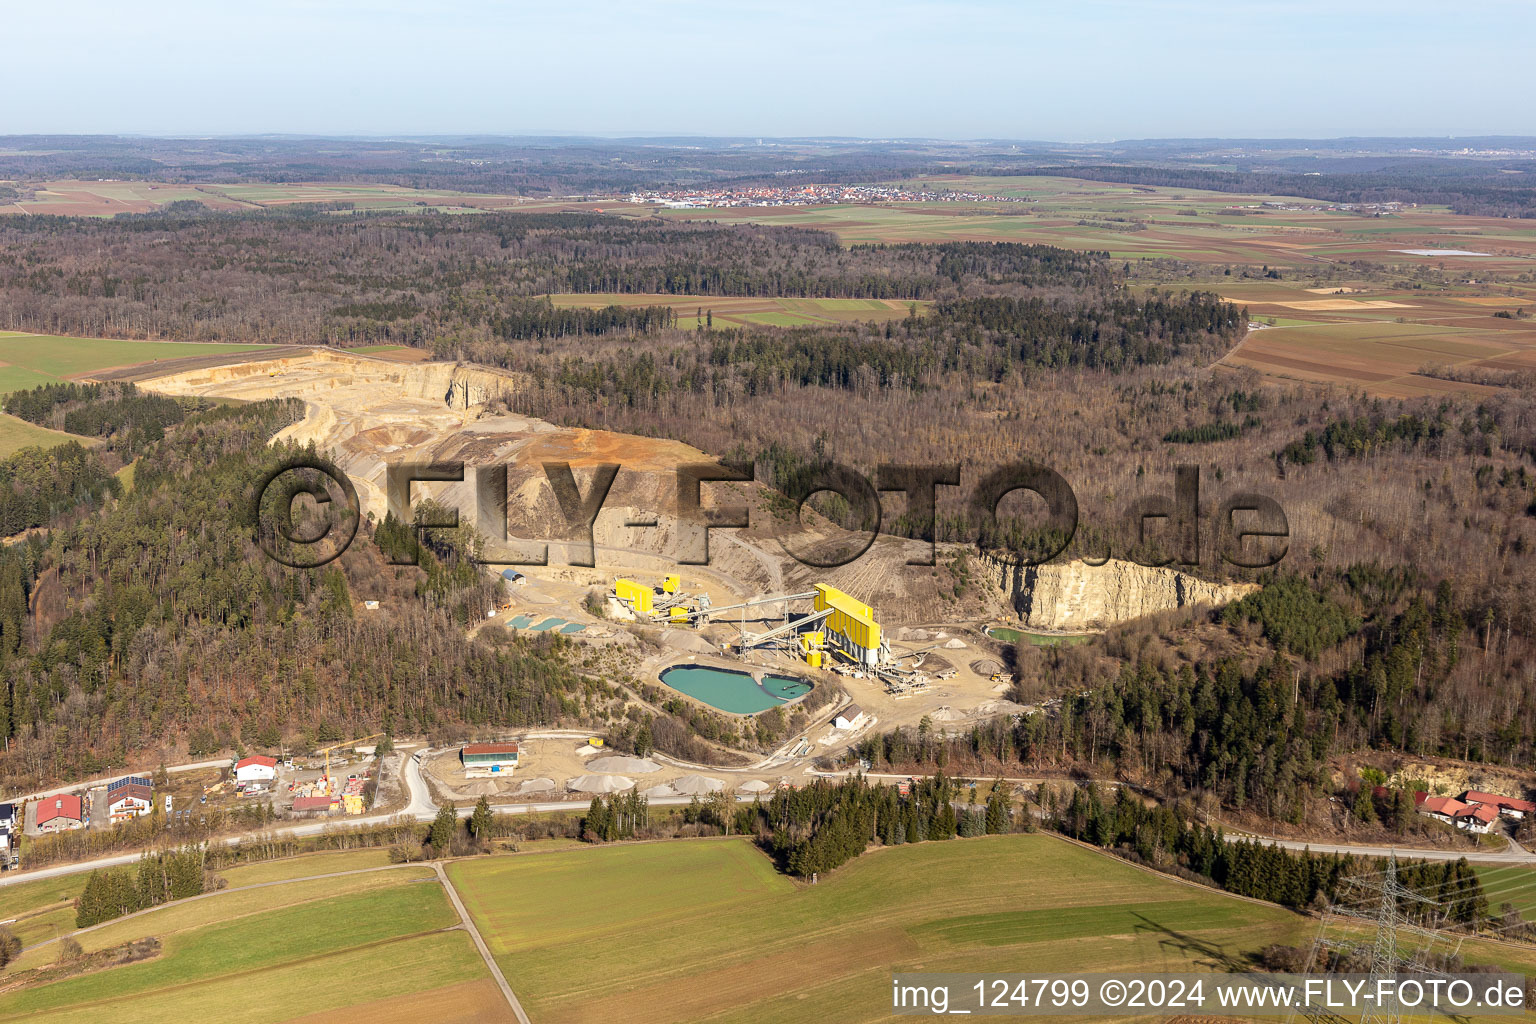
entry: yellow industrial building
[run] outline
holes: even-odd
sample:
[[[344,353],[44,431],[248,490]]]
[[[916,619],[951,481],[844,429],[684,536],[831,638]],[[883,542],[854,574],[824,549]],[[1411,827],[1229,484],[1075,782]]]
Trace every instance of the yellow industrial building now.
[[[637,615],[643,614],[648,615],[652,613],[654,593],[651,587],[628,579],[620,578],[615,581],[615,596],[618,600],[628,604]]]
[[[872,609],[841,591],[827,584],[815,584],[814,608],[817,612],[831,610],[823,624],[827,645],[840,652],[859,664],[874,666],[881,662],[882,641],[881,626],[874,620]]]

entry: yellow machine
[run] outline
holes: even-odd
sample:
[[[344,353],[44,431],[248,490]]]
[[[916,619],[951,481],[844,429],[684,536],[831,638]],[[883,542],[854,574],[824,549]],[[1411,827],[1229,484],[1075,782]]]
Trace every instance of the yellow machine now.
[[[814,608],[818,611],[831,610],[823,625],[826,636],[826,644],[841,652],[858,664],[875,665],[881,661],[882,638],[880,625],[874,620],[871,608],[830,585],[817,583],[815,587]]]
[[[671,623],[686,625],[689,621],[689,610],[684,606],[678,605],[672,607],[669,611],[669,615]]]
[[[653,602],[653,592],[652,588],[628,579],[620,578],[615,581],[615,595],[617,599],[628,604],[636,614],[643,614],[648,615],[652,612]]]
[[[825,634],[820,631],[801,633],[799,637],[800,652],[809,667],[818,668],[822,667],[825,642]]]
[[[666,577],[663,583],[662,589],[665,594],[676,594],[679,590],[681,585],[680,576],[674,574]]]

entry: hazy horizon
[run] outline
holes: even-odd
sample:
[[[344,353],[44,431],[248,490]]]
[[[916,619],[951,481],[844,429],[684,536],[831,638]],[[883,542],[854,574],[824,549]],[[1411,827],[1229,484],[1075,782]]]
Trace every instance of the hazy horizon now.
[[[1440,4],[1367,0],[1346,10],[1315,0],[1280,0],[1238,6],[1198,0],[1084,0],[1065,11],[1031,3],[760,3],[719,7],[692,0],[668,0],[644,10],[600,0],[578,0],[555,11],[531,4],[452,0],[428,11],[400,0],[275,0],[257,13],[174,0],[134,7],[83,0],[63,22],[55,9],[32,5],[8,13],[8,37],[47,45],[16,46],[0,70],[0,88],[27,99],[0,113],[0,134],[120,134],[205,137],[280,134],[317,136],[544,135],[993,140],[1088,143],[1138,139],[1524,136],[1536,134],[1523,68],[1488,54],[1492,41],[1516,37],[1533,22],[1528,6],[1509,0],[1451,12]]]

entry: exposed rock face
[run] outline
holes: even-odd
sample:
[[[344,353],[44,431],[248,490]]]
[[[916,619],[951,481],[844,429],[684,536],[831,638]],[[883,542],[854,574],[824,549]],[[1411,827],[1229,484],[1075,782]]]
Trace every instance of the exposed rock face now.
[[[992,558],[983,561],[996,581],[1009,593],[1013,604],[1027,627],[1048,630],[1081,630],[1103,628],[1135,618],[1193,605],[1222,606],[1259,588],[1253,584],[1215,584],[1171,568],[1142,566],[1132,562],[1111,560],[1097,567],[1081,561],[1037,566],[1011,566]]]
[[[354,392],[352,398],[377,401],[383,395],[422,400],[463,412],[475,412],[492,400],[515,392],[525,383],[518,375],[472,364],[441,362],[400,363],[342,350],[317,348],[279,356],[177,372],[143,381],[143,386],[168,394],[216,394],[255,400],[279,395],[304,398],[321,397],[336,405],[336,392]]]

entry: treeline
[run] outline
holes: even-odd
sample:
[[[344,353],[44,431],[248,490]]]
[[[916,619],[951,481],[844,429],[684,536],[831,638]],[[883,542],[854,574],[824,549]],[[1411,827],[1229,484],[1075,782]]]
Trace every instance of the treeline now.
[[[73,440],[51,448],[26,448],[0,460],[0,536],[11,536],[31,528],[45,526],[77,509],[92,509],[121,494],[121,484],[95,454]]]
[[[1331,203],[1374,203],[1393,202],[1448,205],[1454,213],[1477,216],[1536,217],[1536,189],[1520,182],[1525,176],[1504,174],[1509,165],[1427,158],[1396,158],[1388,166],[1350,167],[1348,161],[1337,162],[1337,168],[1320,172],[1252,171],[1232,172],[1200,167],[1101,165],[1033,168],[1031,173],[1116,182],[1252,194],[1305,197]],[[1514,161],[1529,167],[1530,161]]]
[[[489,318],[490,329],[499,338],[511,340],[608,334],[616,332],[645,333],[677,327],[677,318],[671,306],[627,306],[612,304],[599,308],[555,307],[548,296],[525,302],[508,301]]]
[[[1162,439],[1165,443],[1194,444],[1214,443],[1239,437],[1248,430],[1261,427],[1263,422],[1255,416],[1250,415],[1240,422],[1232,420],[1220,420],[1192,427],[1176,428],[1165,433]]]
[[[1048,247],[1001,243],[842,247],[833,234],[801,228],[640,220],[585,214],[489,214],[472,217],[397,215],[356,218],[279,216],[264,214],[91,218],[10,218],[0,228],[0,327],[74,335],[342,345],[393,343],[420,346],[662,329],[673,315],[659,308],[557,309],[535,297],[564,292],[722,296],[788,296],[926,300],[957,296],[964,290],[1058,286],[1069,291],[1099,291],[1124,275],[1101,254],[1066,254]]]
[[[1023,298],[971,298],[940,301],[934,309],[939,319],[953,324],[957,334],[973,327],[1000,349],[1003,365],[988,368],[987,377],[997,380],[1010,362],[1049,369],[1076,367],[1117,370],[1135,366],[1166,364],[1187,348],[1217,339],[1236,340],[1247,321],[1238,308],[1213,293],[1195,291],[1177,296],[1154,294],[1142,298],[1105,297],[1096,302],[1077,304],[1034,296]],[[967,366],[957,357],[952,367],[978,377],[979,367]]]
[[[767,803],[757,802],[737,814],[737,831],[756,834],[786,872],[802,877],[832,870],[863,853],[874,840],[888,846],[1007,832],[1015,830],[1011,793],[1005,783],[995,783],[984,805],[976,805],[958,783],[940,774],[915,780],[908,795],[902,796],[895,787],[870,785],[860,776],[835,783],[820,779],[803,788],[777,791]]]
[[[1343,458],[1364,457],[1396,445],[1411,449],[1441,439],[1451,427],[1446,414],[1447,407],[1443,405],[1434,417],[1405,413],[1393,419],[1379,413],[1333,420],[1320,431],[1307,431],[1301,438],[1286,445],[1276,456],[1281,464],[1307,465],[1315,462],[1320,454],[1330,462]],[[1494,429],[1491,415],[1480,408],[1476,413],[1476,423],[1464,417],[1463,434],[1471,434],[1475,428],[1486,435]]]
[[[1335,645],[1361,628],[1361,620],[1325,589],[1317,588],[1304,579],[1289,575],[1281,575],[1266,582],[1263,587],[1224,608],[1220,616],[1225,623],[1253,622],[1259,625],[1265,637],[1279,650],[1295,653],[1307,658],[1315,658],[1325,649]]]
[[[1228,622],[1251,622],[1281,646],[1260,661],[1230,652],[1191,662],[1133,653],[1115,665],[1099,665],[1053,716],[1041,713],[991,720],[956,736],[941,736],[929,727],[865,737],[856,745],[857,755],[881,769],[986,772],[1080,765],[1105,775],[1143,780],[1163,796],[1208,791],[1230,806],[1298,823],[1336,797],[1329,765],[1339,755],[1369,748],[1518,764],[1536,751],[1536,699],[1523,689],[1463,684],[1460,636],[1467,625],[1449,584],[1438,585],[1432,602],[1425,599],[1412,575],[1360,567],[1340,579],[1327,581],[1321,598],[1307,597],[1297,580],[1273,579],[1274,597],[1247,597]],[[1315,661],[1296,662],[1284,651],[1328,655],[1348,635],[1353,648],[1326,671]],[[1397,830],[1419,828],[1416,814],[1392,820]],[[1389,807],[1355,812],[1362,818],[1393,812]],[[1085,655],[1060,652],[1063,663]],[[1361,618],[1350,606],[1369,609]]]
[[[1233,893],[1300,909],[1318,909],[1332,902],[1357,902],[1370,896],[1368,890],[1354,890],[1348,883],[1354,878],[1373,879],[1379,870],[1379,861],[1346,854],[1292,852],[1275,845],[1254,840],[1230,841],[1221,830],[1197,822],[1188,807],[1167,804],[1150,806],[1122,786],[1113,800],[1104,800],[1096,786],[1074,787],[1071,799],[1049,810],[1048,825],[1068,836],[1102,847],[1121,850],[1146,864],[1199,877]],[[1452,861],[1399,863],[1397,878],[1407,889],[1435,903],[1404,900],[1399,909],[1410,921],[1433,928],[1456,924],[1473,930],[1490,919],[1489,905],[1476,872],[1464,858]]]
[[[210,403],[197,399],[172,397],[139,391],[131,382],[104,384],[49,383],[27,391],[13,392],[5,398],[4,411],[28,421],[81,436],[108,438],[108,448],[128,462],[147,446],[162,439],[167,428],[181,422],[191,413],[208,408]]]
[[[709,332],[704,346],[695,341],[656,351],[617,351],[607,356],[572,355],[551,360],[525,350],[484,345],[469,352],[475,359],[528,373],[533,386],[513,397],[519,411],[545,416],[557,406],[582,403],[649,411],[698,395],[725,408],[744,398],[775,395],[792,388],[819,388],[869,394],[892,391],[920,391],[940,385],[942,376],[1000,382],[1021,371],[1079,368],[1117,372],[1136,367],[1165,364],[1186,353],[1210,354],[1228,347],[1240,336],[1245,320],[1237,308],[1206,292],[1132,299],[1089,293],[1073,298],[980,298],[938,303],[932,314],[877,326],[808,327],[769,331],[735,329]]]
[[[84,889],[75,902],[76,928],[84,928],[173,900],[182,899],[202,893],[205,887],[205,855],[201,844],[170,850],[147,852],[142,856],[136,869],[110,868],[93,870]]]

